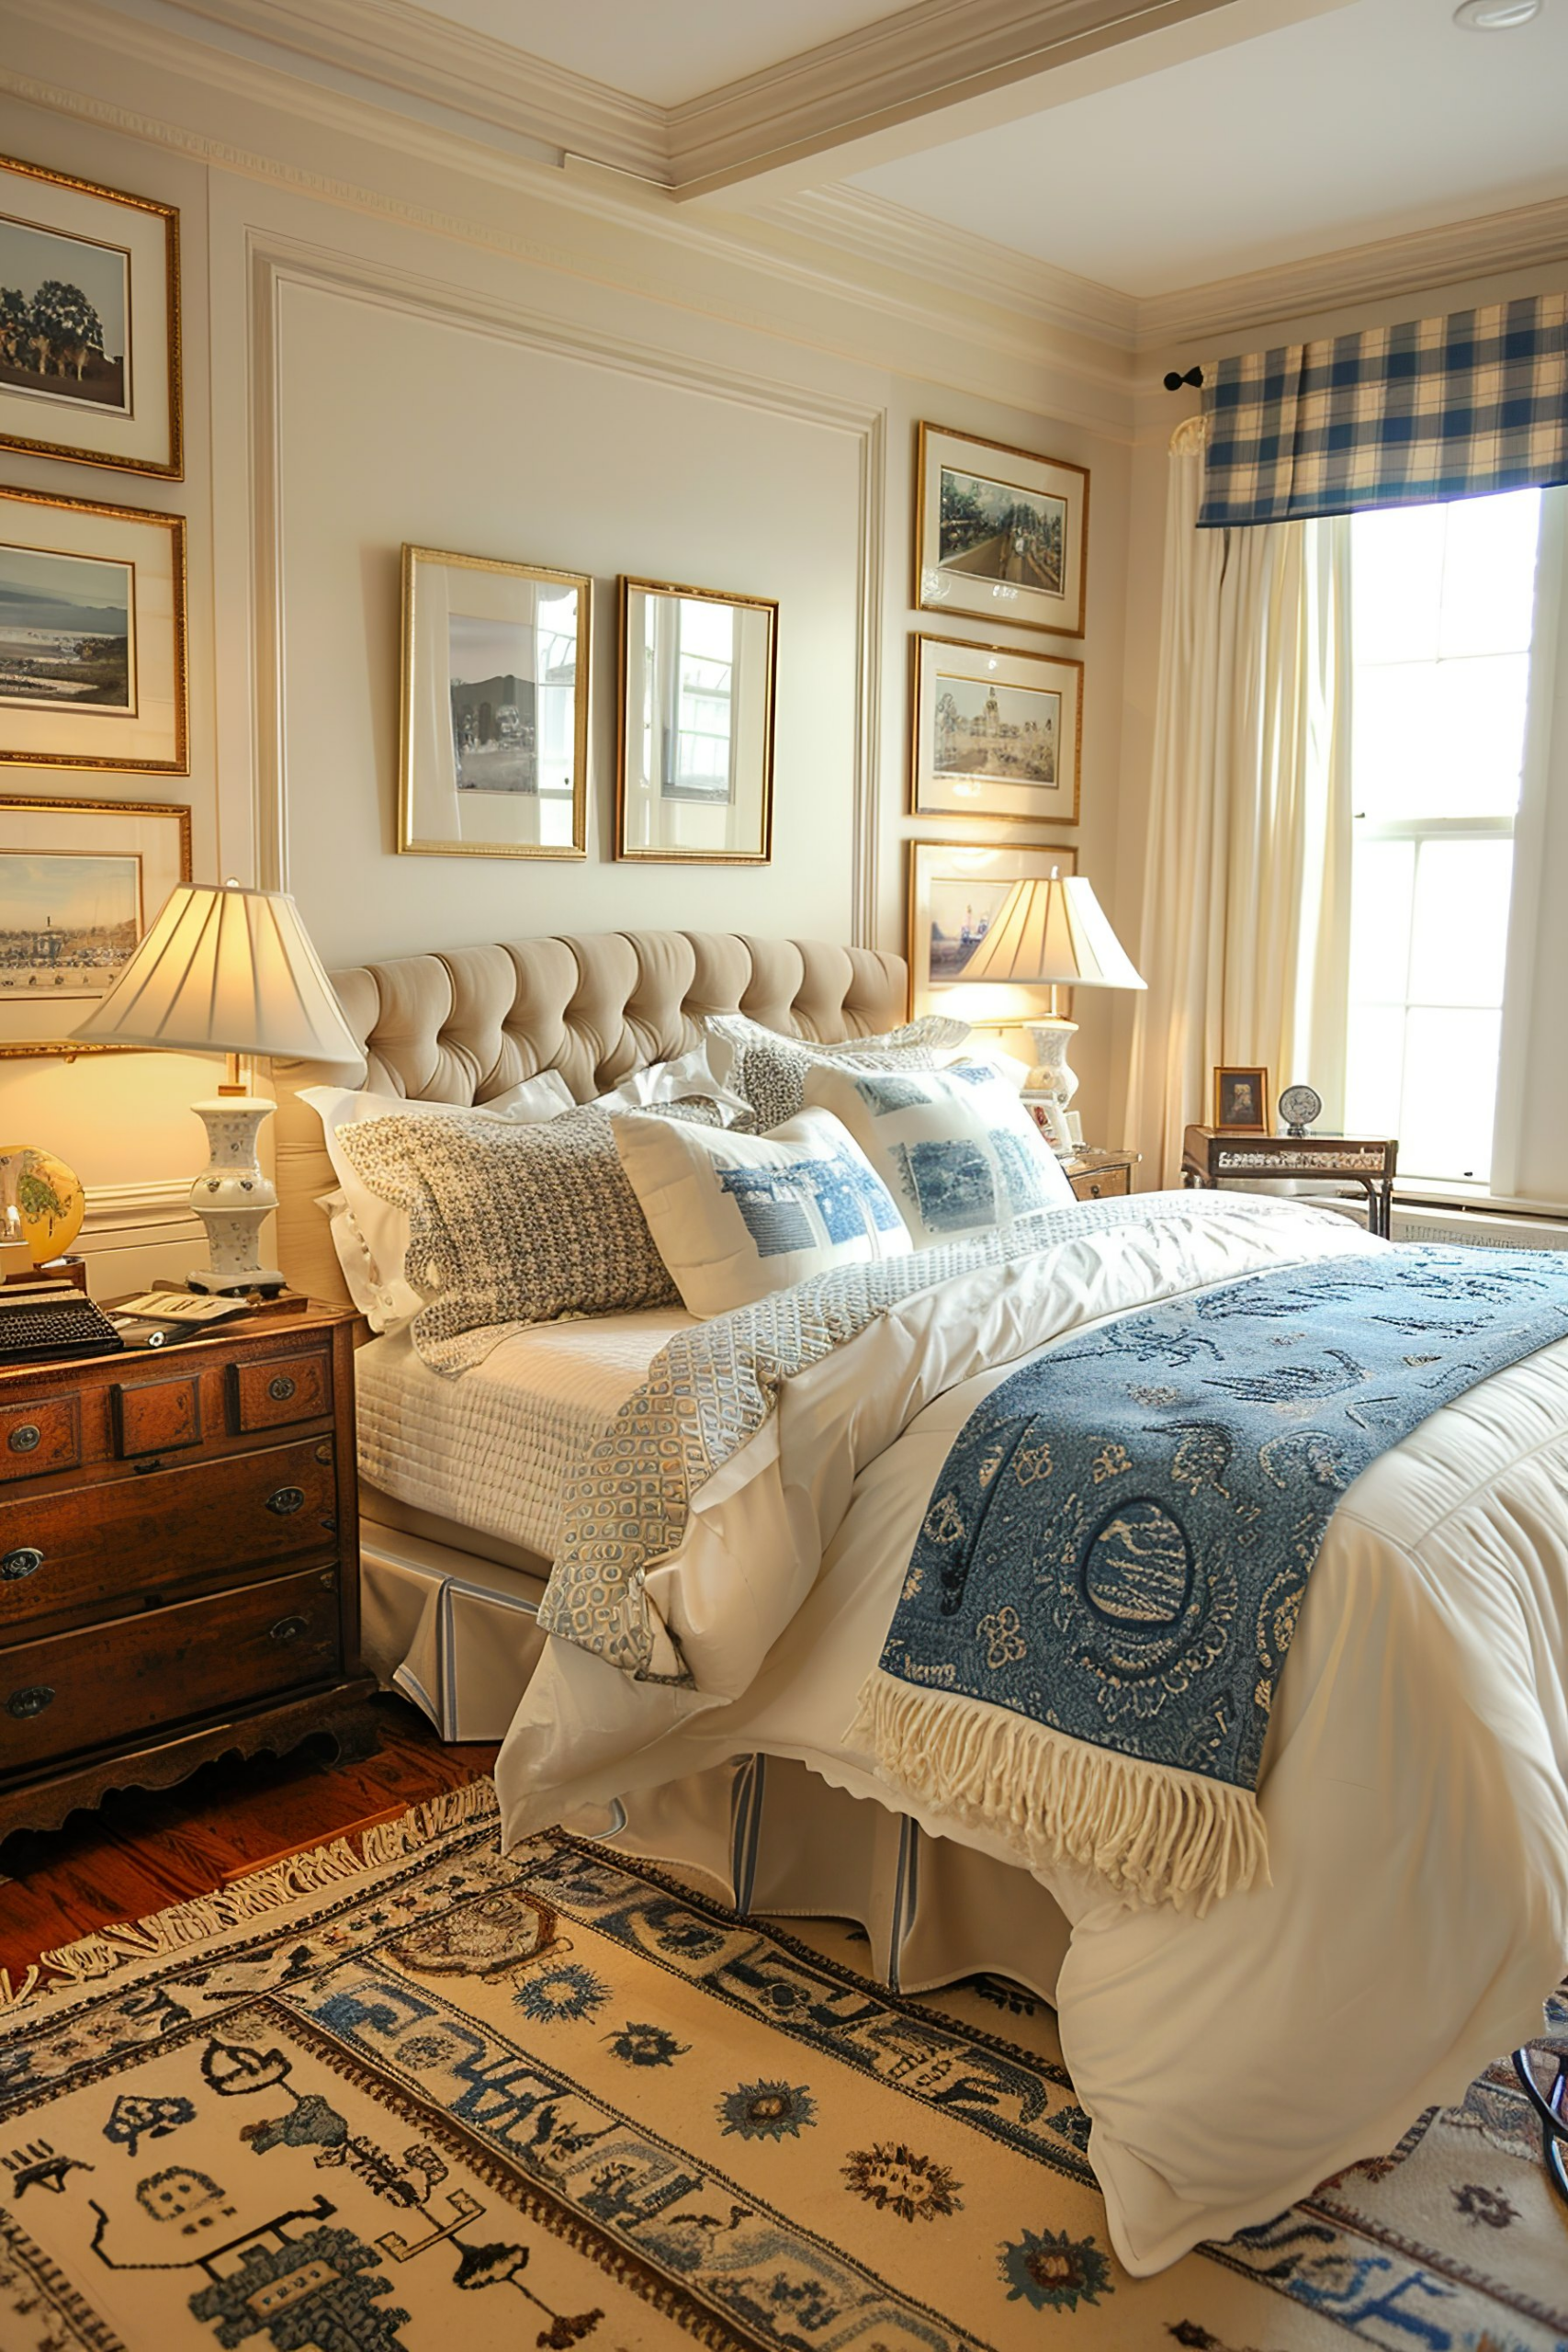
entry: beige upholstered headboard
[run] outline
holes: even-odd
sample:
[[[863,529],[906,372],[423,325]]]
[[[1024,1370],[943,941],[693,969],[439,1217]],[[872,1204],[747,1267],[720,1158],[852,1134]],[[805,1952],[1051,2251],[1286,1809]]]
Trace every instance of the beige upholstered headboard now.
[[[528,940],[420,955],[333,975],[351,1028],[363,1044],[366,1065],[355,1070],[303,1062],[276,1064],[279,1262],[294,1287],[335,1303],[347,1301],[326,1219],[315,1204],[335,1182],[316,1113],[297,1099],[299,1088],[324,1080],[430,1101],[479,1104],[544,1069],[558,1069],[579,1101],[588,1101],[649,1063],[677,1056],[697,1040],[696,1015],[739,1010],[778,1031],[829,1042],[883,1030],[905,1019],[908,968],[899,956],[821,944],[704,933],[641,932]]]

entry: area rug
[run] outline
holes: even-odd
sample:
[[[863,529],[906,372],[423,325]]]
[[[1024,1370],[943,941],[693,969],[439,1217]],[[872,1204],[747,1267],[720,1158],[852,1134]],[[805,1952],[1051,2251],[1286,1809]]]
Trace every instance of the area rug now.
[[[172,2352],[250,2346],[299,2352],[483,2352],[583,2345],[597,2352],[699,2345],[759,2352],[1017,2352],[1067,2340],[1081,2352],[1182,2346],[1206,2352],[1313,2352],[1354,2339],[1407,2352],[1546,2352],[1568,2340],[1568,2218],[1551,2195],[1527,2104],[1504,2067],[1476,2084],[1461,2109],[1423,2119],[1392,2157],[1356,2168],[1283,2217],[1142,2282],[1119,2268],[1083,2152],[1088,2125],[1056,2052],[1049,2010],[995,1979],[919,2000],[899,1998],[859,1974],[848,1929],[762,1927],[593,1845],[546,1835],[501,1858],[491,1793],[481,1782],[367,1834],[363,1854],[341,1844],[292,1859],[197,1902],[58,1952],[0,2018],[0,2345],[6,2352]],[[1550,2029],[1568,2042],[1568,2007]]]

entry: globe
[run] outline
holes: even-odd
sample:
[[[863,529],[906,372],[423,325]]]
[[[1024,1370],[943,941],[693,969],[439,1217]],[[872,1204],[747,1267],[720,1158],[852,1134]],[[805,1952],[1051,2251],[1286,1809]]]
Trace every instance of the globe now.
[[[36,1147],[0,1147],[0,1241],[27,1244],[35,1265],[40,1265],[68,1251],[83,1226],[85,1205],[83,1185],[75,1173],[63,1160]]]

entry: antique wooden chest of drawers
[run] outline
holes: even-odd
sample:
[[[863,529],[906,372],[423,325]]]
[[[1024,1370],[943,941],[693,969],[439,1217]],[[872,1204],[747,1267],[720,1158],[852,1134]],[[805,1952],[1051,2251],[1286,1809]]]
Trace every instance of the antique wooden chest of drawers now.
[[[357,1504],[354,1442],[352,1312],[263,1307],[213,1337],[175,1348],[0,1370],[0,1832],[51,1826],[116,1786],[166,1786],[220,1753],[288,1748],[315,1730],[340,1731],[374,1683],[357,1670]]]

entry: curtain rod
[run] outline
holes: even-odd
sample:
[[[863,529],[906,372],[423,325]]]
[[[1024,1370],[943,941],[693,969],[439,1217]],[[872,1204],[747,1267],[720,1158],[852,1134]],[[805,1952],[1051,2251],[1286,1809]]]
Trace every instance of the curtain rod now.
[[[1163,379],[1164,388],[1169,392],[1187,387],[1201,388],[1204,381],[1203,372],[1201,367],[1194,366],[1184,373],[1174,371],[1167,372]]]

